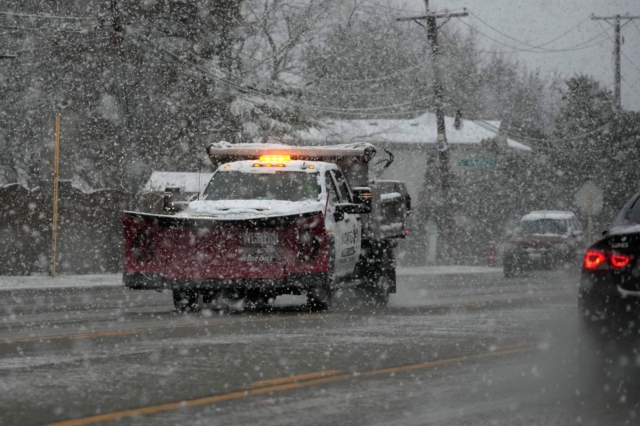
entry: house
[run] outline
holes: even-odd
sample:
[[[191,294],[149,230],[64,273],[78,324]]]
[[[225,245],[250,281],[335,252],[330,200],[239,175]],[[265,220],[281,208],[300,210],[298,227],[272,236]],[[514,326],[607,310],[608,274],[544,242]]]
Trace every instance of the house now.
[[[192,172],[175,172],[153,171],[138,197],[137,208],[142,211],[161,214],[166,213],[163,209],[163,198],[165,190],[168,188],[178,189],[180,194],[176,200],[180,200],[185,201],[190,198],[201,192],[211,179],[214,173],[209,172],[204,173]]]
[[[389,149],[394,154],[394,163],[383,175],[384,179],[405,181],[415,204],[419,203],[419,194],[424,182],[427,153],[435,151],[437,140],[437,126],[435,113],[426,113],[411,119],[368,119],[346,120],[325,120],[323,128],[314,128],[296,133],[297,139],[302,145],[329,145],[359,142],[369,142],[379,148]],[[459,173],[474,169],[490,168],[495,159],[491,157],[483,141],[498,140],[498,146],[504,150],[511,150],[524,153],[531,152],[531,148],[519,142],[499,136],[500,121],[477,122],[462,119],[459,128],[454,127],[455,117],[445,117],[445,130],[450,150],[451,172]],[[379,152],[378,156],[383,158],[385,152]]]
[[[421,206],[429,155],[433,156],[436,151],[437,137],[437,122],[435,113],[426,113],[411,119],[387,119],[325,120],[321,128],[312,128],[296,133],[296,143],[304,145],[328,145],[361,142],[371,143],[379,148],[378,157],[384,159],[387,155],[382,149],[387,149],[394,155],[394,163],[380,178],[387,180],[397,180],[406,182],[414,206]],[[466,178],[494,169],[501,153],[508,152],[527,156],[532,150],[529,146],[500,135],[500,121],[475,121],[445,117],[445,129],[448,145],[451,174]],[[416,235],[411,242],[403,243],[406,255],[404,259],[399,259],[400,263],[416,265],[414,264],[434,263],[436,259],[437,229],[434,224],[417,223],[418,219],[414,217],[412,228]]]

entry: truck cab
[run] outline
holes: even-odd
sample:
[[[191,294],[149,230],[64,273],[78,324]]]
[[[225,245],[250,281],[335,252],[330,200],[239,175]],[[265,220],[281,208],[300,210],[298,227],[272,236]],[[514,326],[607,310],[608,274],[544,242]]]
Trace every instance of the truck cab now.
[[[325,228],[335,247],[335,275],[340,278],[352,275],[361,252],[361,217],[357,212],[363,210],[353,203],[353,195],[345,176],[336,164],[314,161],[293,160],[287,155],[264,155],[255,160],[233,161],[219,166],[197,201],[192,201],[186,209],[175,215],[179,217],[205,217],[221,220],[247,220],[264,217],[316,212],[322,213]]]

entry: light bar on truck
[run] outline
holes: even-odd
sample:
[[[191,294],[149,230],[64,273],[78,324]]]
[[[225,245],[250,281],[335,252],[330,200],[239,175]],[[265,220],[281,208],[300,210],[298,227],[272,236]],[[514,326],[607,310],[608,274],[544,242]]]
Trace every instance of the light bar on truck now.
[[[278,163],[289,162],[290,160],[290,156],[288,155],[263,155],[259,157],[260,162],[274,163]]]

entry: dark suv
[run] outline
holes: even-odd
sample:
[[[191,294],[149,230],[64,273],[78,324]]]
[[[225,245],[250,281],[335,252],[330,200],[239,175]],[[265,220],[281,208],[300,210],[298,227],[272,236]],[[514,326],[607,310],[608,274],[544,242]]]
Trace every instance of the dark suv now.
[[[624,332],[628,332],[638,328],[640,307],[640,192],[631,198],[604,232],[602,238],[588,248],[584,257],[579,292],[579,309],[586,324],[593,325],[610,323],[615,327],[610,329]]]
[[[538,269],[550,269],[565,264],[575,266],[579,265],[580,257],[583,252],[583,231],[580,223],[572,212],[564,211],[534,211],[522,217],[518,227],[510,238],[505,247],[503,265],[505,278],[512,278],[519,272]]]

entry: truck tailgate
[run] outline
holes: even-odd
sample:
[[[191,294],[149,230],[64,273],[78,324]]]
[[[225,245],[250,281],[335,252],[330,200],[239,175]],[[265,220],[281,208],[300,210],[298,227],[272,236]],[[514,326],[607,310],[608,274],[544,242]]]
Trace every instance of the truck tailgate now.
[[[163,277],[168,279],[205,281],[210,280],[227,280],[260,279],[281,280],[293,273],[312,273],[325,272],[327,268],[326,232],[321,212],[245,220],[218,220],[210,218],[189,218],[148,214],[133,212],[123,212],[125,251],[125,274],[138,274]]]

